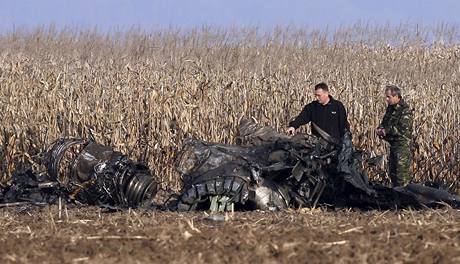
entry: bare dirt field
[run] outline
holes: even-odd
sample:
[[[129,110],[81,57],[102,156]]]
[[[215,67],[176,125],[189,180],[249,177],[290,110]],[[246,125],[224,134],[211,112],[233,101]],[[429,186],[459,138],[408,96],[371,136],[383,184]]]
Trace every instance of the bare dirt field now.
[[[460,262],[460,234],[459,211],[450,209],[415,211],[411,210],[389,211],[371,211],[308,209],[273,213],[261,212],[240,212],[232,214],[210,216],[205,213],[184,213],[134,210],[110,213],[100,208],[72,208],[59,210],[58,205],[44,208],[5,208],[0,210],[0,263],[161,263],[165,262],[180,263],[280,263],[292,262],[299,263],[445,263]]]

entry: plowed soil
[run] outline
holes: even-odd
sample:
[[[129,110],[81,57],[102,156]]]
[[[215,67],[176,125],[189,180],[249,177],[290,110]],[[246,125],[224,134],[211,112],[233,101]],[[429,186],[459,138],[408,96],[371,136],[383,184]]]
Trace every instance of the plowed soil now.
[[[0,263],[161,263],[165,262],[180,263],[287,263],[443,263],[460,262],[460,211],[449,209],[426,210],[372,211],[308,209],[277,212],[240,212],[224,215],[209,215],[203,212],[190,213],[132,210],[120,212],[111,212],[98,208],[72,208],[52,206],[43,208],[0,208]]]

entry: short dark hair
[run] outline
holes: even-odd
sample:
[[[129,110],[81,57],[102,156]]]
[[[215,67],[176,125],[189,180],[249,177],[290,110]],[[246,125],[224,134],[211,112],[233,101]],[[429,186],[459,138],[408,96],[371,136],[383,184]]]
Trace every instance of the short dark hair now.
[[[314,88],[315,91],[319,89],[321,89],[327,92],[328,91],[329,91],[328,85],[324,82],[322,82],[317,84],[316,84]]]
[[[386,85],[385,90],[385,92],[390,91],[393,97],[394,96],[399,96],[397,97],[402,98],[401,90],[398,86],[394,85]]]

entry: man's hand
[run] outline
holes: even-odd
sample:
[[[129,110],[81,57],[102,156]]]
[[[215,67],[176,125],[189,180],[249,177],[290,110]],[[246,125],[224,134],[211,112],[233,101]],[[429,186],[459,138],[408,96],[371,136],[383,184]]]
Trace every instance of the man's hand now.
[[[297,130],[293,127],[289,127],[286,131],[287,134],[292,136],[293,135],[295,134],[295,130]]]
[[[380,138],[384,138],[386,134],[385,129],[383,128],[377,128],[377,131],[376,132],[379,137]]]

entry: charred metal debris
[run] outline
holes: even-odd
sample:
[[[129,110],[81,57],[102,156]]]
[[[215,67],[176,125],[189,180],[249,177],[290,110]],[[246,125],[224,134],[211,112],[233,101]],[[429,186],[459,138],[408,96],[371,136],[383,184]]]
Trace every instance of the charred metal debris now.
[[[14,173],[10,186],[0,191],[0,207],[9,205],[30,204],[40,205],[54,203],[60,198],[80,204],[107,206],[119,208],[138,207],[186,211],[201,210],[222,211],[245,210],[280,210],[288,208],[295,208],[323,206],[344,207],[357,207],[365,209],[389,209],[409,207],[417,208],[434,207],[447,204],[456,208],[460,207],[460,198],[443,190],[430,187],[420,184],[410,184],[404,187],[392,188],[370,182],[363,164],[369,161],[364,159],[361,152],[354,149],[350,134],[346,134],[342,142],[337,142],[316,126],[317,131],[321,131],[321,137],[303,134],[291,137],[278,133],[268,126],[261,126],[250,120],[243,120],[239,127],[239,132],[234,145],[211,143],[195,139],[186,139],[176,161],[176,170],[180,173],[183,184],[182,190],[178,193],[170,192],[170,197],[177,197],[164,204],[156,204],[154,200],[159,188],[150,171],[145,165],[132,161],[125,155],[99,143],[77,139],[59,139],[44,155],[43,164],[47,170],[39,173],[30,171]]]
[[[363,159],[361,152],[354,149],[350,133],[346,134],[342,142],[337,142],[317,126],[316,131],[321,131],[321,137],[301,134],[291,137],[277,133],[273,128],[260,126],[250,120],[243,120],[239,128],[239,134],[236,139],[237,145],[229,145],[210,143],[194,139],[187,139],[175,165],[182,176],[184,186],[177,204],[177,209],[185,211],[207,209],[220,211],[237,209],[248,210],[258,209],[265,210],[278,210],[288,208],[313,207],[320,205],[330,205],[336,207],[357,207],[367,209],[388,209],[408,207],[418,208],[439,206],[441,204],[448,204],[454,207],[460,207],[460,197],[441,190],[418,184],[410,184],[404,187],[391,188],[369,182],[368,176],[363,165],[367,160]]]
[[[64,198],[69,201],[81,204],[111,206],[122,208],[145,206],[150,206],[155,195],[157,186],[150,171],[146,166],[134,162],[120,152],[115,151],[111,148],[92,141],[87,141],[80,139],[58,139],[44,155],[43,164],[46,168],[46,172],[36,173],[29,170],[24,172],[16,172],[12,178],[12,184],[0,193],[0,207],[25,203],[34,204],[55,203],[59,197]]]

